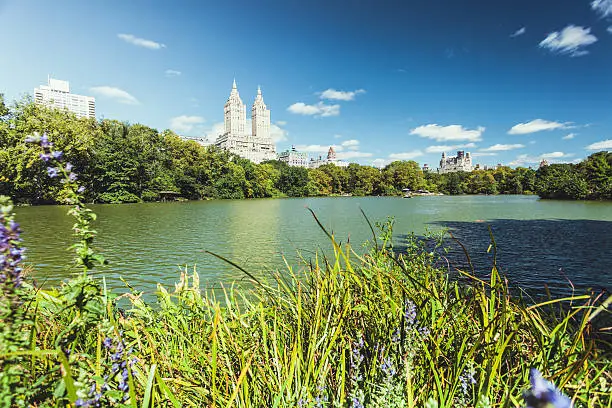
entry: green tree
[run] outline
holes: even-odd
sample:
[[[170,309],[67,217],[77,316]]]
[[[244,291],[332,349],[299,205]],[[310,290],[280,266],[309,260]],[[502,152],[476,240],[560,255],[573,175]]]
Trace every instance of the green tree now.
[[[583,199],[587,197],[588,193],[588,184],[581,174],[577,171],[574,165],[570,164],[552,164],[552,165],[541,167],[537,172],[537,179],[536,186],[538,195],[543,198],[556,199]]]

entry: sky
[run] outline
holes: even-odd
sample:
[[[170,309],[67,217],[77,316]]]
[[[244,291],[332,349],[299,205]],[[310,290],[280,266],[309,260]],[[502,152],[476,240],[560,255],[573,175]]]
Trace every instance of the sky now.
[[[471,151],[473,162],[485,165],[536,166],[543,158],[551,162],[576,162],[597,151],[612,149],[612,0],[524,0],[502,1],[480,0],[372,0],[146,1],[0,0],[0,90],[8,101],[19,100],[52,77],[69,81],[73,93],[95,96],[98,117],[145,124],[160,130],[169,128],[184,136],[215,138],[223,123],[223,108],[235,77],[248,116],[259,85],[272,116],[272,133],[278,152],[294,146],[314,157],[324,154],[332,144],[340,157],[348,161],[381,166],[398,159],[411,160],[437,168],[442,152],[453,155],[459,150]]]

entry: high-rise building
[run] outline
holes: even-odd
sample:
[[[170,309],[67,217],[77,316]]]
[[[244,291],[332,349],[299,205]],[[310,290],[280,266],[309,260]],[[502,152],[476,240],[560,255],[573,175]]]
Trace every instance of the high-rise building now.
[[[442,157],[440,162],[440,166],[438,172],[442,174],[460,171],[471,172],[473,168],[472,166],[471,153],[462,151],[457,151],[457,156],[446,157],[445,151],[442,153]]]
[[[48,85],[42,85],[34,89],[34,99],[35,103],[41,104],[51,108],[62,109],[75,113],[78,117],[95,118],[95,98],[93,97],[74,94],[70,93],[69,82],[55,79],[48,77]]]
[[[275,146],[272,140],[270,132],[270,112],[265,104],[260,88],[258,88],[257,95],[251,110],[252,116],[252,130],[251,134],[246,134],[246,108],[240,97],[235,80],[234,81],[230,95],[224,107],[224,133],[218,136],[215,145],[221,148],[229,151],[257,163],[267,160],[276,160],[277,156]]]

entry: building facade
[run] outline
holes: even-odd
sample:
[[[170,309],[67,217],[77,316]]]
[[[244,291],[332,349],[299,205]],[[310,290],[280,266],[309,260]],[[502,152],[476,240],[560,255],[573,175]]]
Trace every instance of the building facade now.
[[[338,159],[335,151],[331,145],[325,159],[321,156],[317,159],[311,158],[308,167],[311,168],[317,168],[324,165],[329,164],[333,164],[339,167],[348,167],[349,163]]]
[[[293,167],[301,167],[308,168],[308,155],[303,152],[299,152],[292,146],[291,150],[287,150],[279,153],[278,158],[279,161],[284,162]]]
[[[469,152],[461,151],[457,151],[457,155],[448,157],[446,156],[445,152],[442,153],[442,157],[440,162],[440,166],[438,172],[442,174],[460,171],[471,172],[473,168],[472,164],[471,155]]]
[[[277,160],[276,149],[271,137],[270,130],[270,112],[265,104],[260,88],[258,88],[257,95],[251,110],[252,118],[252,128],[249,135],[246,131],[246,108],[240,97],[235,80],[234,81],[230,95],[224,106],[224,133],[218,136],[215,145],[220,148],[224,149],[257,163],[267,160]]]
[[[93,97],[74,94],[70,93],[69,82],[55,79],[48,77],[48,85],[42,85],[34,89],[34,102],[51,108],[66,110],[75,113],[78,117],[95,118],[95,98]]]

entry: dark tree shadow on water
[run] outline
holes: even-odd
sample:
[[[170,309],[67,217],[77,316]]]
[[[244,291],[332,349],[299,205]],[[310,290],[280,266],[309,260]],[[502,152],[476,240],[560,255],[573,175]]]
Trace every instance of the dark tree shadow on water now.
[[[507,277],[513,289],[522,288],[531,295],[538,298],[546,294],[546,287],[554,297],[573,293],[570,280],[579,295],[591,290],[597,293],[612,290],[612,221],[576,220],[522,220],[500,219],[486,222],[461,222],[453,221],[432,223],[438,228],[442,227],[451,231],[454,237],[464,245],[469,254],[477,277],[485,278],[491,270],[493,259],[492,252],[486,253],[491,241],[488,229],[490,225],[497,247],[497,266],[501,273]],[[439,251],[444,255],[452,270],[459,268],[470,271],[469,264],[461,246],[451,239],[446,239],[444,244],[449,252]],[[399,236],[400,246],[402,241],[407,236]]]

